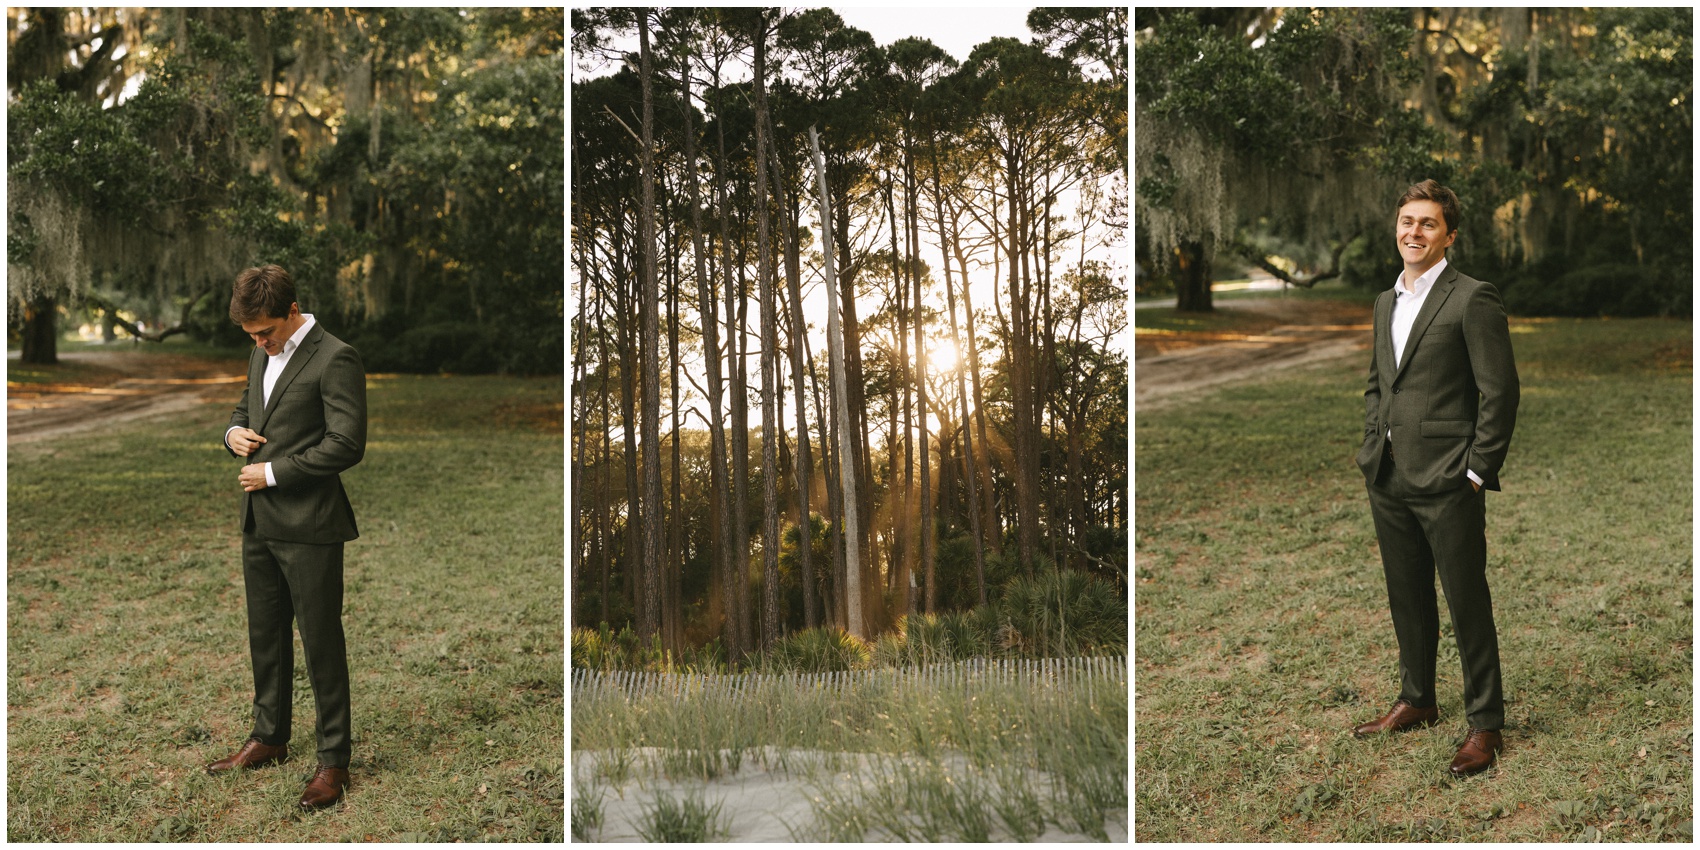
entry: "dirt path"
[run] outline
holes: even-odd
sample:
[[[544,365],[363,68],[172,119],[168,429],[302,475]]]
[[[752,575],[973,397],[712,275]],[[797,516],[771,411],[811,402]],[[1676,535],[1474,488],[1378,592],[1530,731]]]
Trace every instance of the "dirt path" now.
[[[218,360],[126,347],[115,350],[66,352],[59,355],[65,377],[63,381],[40,383],[7,381],[7,445],[43,440],[125,422],[185,410],[205,402],[224,401],[234,407],[246,378],[243,360]],[[8,359],[8,370],[22,370],[13,353]]]
[[[1369,351],[1371,326],[1371,305],[1344,302],[1270,298],[1227,301],[1217,304],[1222,318],[1212,323],[1219,327],[1210,331],[1136,330],[1135,377],[1136,405],[1149,410],[1193,398],[1206,389],[1253,379],[1276,371]]]

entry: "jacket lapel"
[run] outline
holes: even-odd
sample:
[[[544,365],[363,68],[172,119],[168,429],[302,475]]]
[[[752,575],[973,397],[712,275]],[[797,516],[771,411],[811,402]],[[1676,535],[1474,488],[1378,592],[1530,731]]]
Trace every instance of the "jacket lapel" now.
[[[1391,329],[1391,320],[1393,307],[1396,302],[1396,295],[1388,290],[1384,295],[1378,298],[1375,307],[1374,325],[1377,329],[1375,344],[1379,347],[1376,356],[1383,379],[1389,386],[1396,374]]]
[[[249,412],[249,428],[257,433],[261,432],[267,417],[264,407],[264,398],[263,381],[267,358],[264,352],[256,346],[251,352],[248,376],[248,393],[247,408]]]
[[[1412,326],[1395,376],[1395,380],[1402,375],[1411,362],[1419,341],[1447,298],[1455,288],[1456,270],[1449,265],[1445,272],[1436,280],[1426,298]]]
[[[324,334],[323,328],[316,323],[291,356],[283,371],[273,387],[261,418],[262,425],[276,409],[279,401],[287,388],[313,357]],[[261,373],[263,381],[263,366]]]

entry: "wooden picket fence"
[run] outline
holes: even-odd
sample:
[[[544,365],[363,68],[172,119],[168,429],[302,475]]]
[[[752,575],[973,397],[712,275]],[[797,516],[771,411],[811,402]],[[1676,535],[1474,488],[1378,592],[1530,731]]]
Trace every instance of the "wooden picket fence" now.
[[[718,695],[754,696],[774,688],[806,689],[848,694],[868,688],[922,688],[975,690],[980,688],[1015,685],[1055,688],[1127,687],[1127,663],[1123,657],[1095,657],[1087,658],[1015,659],[977,659],[904,668],[886,668],[825,673],[731,674],[658,673],[635,671],[596,671],[575,667],[570,680],[574,699],[608,695],[637,699],[650,696],[687,697]]]

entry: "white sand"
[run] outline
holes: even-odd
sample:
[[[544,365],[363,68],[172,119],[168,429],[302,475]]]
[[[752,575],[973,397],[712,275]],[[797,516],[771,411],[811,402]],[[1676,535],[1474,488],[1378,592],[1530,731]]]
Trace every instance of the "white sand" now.
[[[661,749],[644,748],[636,750],[630,779],[617,789],[603,780],[594,780],[600,752],[574,751],[571,758],[576,787],[601,783],[603,820],[601,832],[591,839],[607,842],[641,842],[637,827],[646,809],[653,808],[657,793],[665,793],[677,800],[689,793],[698,793],[707,805],[721,804],[721,822],[730,821],[730,842],[790,842],[817,838],[810,798],[819,786],[849,790],[869,775],[867,754],[841,754],[840,770],[832,771],[818,761],[829,756],[818,751],[766,749],[760,759],[753,752],[746,754],[736,775],[725,775],[706,783],[699,780],[676,781],[657,777]],[[1052,824],[1037,842],[1086,842],[1093,838],[1063,831]],[[1126,820],[1111,819],[1105,825],[1111,842],[1127,842]],[[954,772],[966,767],[966,758],[950,755],[940,760]],[[992,840],[1010,840],[1000,829],[993,829]],[[807,764],[818,765],[811,778]],[[877,830],[870,830],[869,839],[878,837]]]

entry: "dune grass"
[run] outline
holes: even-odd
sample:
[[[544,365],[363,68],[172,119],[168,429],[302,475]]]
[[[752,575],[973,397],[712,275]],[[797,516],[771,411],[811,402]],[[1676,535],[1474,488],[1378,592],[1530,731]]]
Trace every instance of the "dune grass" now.
[[[1363,481],[1352,460],[1361,437],[1364,358],[1353,358],[1218,391],[1198,401],[1136,417],[1135,835],[1142,841],[1592,840],[1687,841],[1692,834],[1692,330],[1687,320],[1513,320],[1513,340],[1524,391],[1500,493],[1488,495],[1489,566],[1507,695],[1506,750],[1497,769],[1456,782],[1444,770],[1465,729],[1457,651],[1444,612],[1438,683],[1442,723],[1435,728],[1369,741],[1351,739],[1350,726],[1379,714],[1397,695],[1397,654]]]
[[[1012,682],[972,684],[914,673],[861,679],[846,690],[785,677],[750,677],[743,689],[633,694],[612,687],[575,691],[572,707],[575,830],[582,822],[587,836],[601,834],[601,798],[668,779],[706,784],[756,765],[810,788],[811,817],[789,826],[795,840],[1031,840],[1054,826],[1067,833],[1107,840],[1111,823],[1125,831],[1127,814],[1127,691],[1117,678],[1062,685]]]
[[[564,836],[561,384],[559,378],[369,377],[370,436],[366,460],[345,476],[362,535],[347,546],[345,621],[350,650],[354,742],[351,789],[343,805],[313,815],[298,814],[294,804],[314,763],[313,702],[298,647],[291,762],[238,776],[207,777],[201,768],[239,745],[250,729],[252,698],[237,521],[237,464],[217,444],[234,402],[61,439],[13,446],[8,456],[8,839],[14,841],[124,841],[561,840]]]

